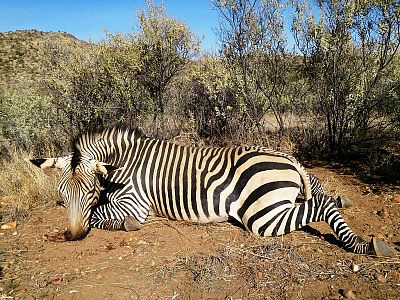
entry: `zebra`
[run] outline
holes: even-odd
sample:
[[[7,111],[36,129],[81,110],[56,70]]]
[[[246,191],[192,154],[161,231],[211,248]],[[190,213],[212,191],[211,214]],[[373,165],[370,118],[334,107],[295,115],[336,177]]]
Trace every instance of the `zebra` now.
[[[311,191],[312,195],[321,194],[325,194],[324,188],[318,179],[314,174],[308,173],[310,181]],[[353,205],[350,199],[343,195],[339,195],[334,201],[337,207],[340,208],[349,208]],[[301,188],[299,193],[303,194],[302,188]]]
[[[68,212],[68,228],[65,233],[67,241],[83,239],[88,233],[91,227],[110,230],[123,230],[128,231],[139,230],[149,215],[154,213],[171,219],[203,223],[220,222],[232,219],[239,223],[247,230],[259,236],[280,236],[298,229],[312,222],[323,221],[328,223],[348,251],[360,254],[369,254],[383,256],[392,256],[394,252],[382,241],[374,237],[369,243],[353,233],[342,217],[333,198],[324,193],[321,185],[314,176],[310,176],[298,161],[290,155],[262,147],[252,146],[217,147],[194,147],[179,145],[159,139],[149,138],[143,135],[137,129],[113,127],[96,132],[88,130],[72,142],[72,154],[62,157],[39,159],[31,159],[32,163],[41,168],[58,168],[62,170],[58,187]],[[299,204],[294,204],[300,192],[304,194],[304,201]]]

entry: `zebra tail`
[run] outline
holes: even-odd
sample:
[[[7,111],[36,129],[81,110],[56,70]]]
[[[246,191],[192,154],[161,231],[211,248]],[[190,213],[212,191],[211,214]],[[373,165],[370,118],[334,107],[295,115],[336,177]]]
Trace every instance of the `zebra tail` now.
[[[301,177],[302,183],[303,181],[304,190],[304,194],[305,200],[308,200],[312,198],[311,184],[309,175],[305,169],[301,164],[296,161],[294,163]]]

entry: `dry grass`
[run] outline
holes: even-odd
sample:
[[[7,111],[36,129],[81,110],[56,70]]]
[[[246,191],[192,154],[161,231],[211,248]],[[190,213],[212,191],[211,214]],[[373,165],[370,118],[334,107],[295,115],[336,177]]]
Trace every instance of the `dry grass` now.
[[[25,222],[29,216],[32,209],[45,206],[54,203],[58,197],[57,188],[57,174],[53,173],[49,173],[45,174],[42,170],[36,167],[29,162],[30,155],[27,153],[15,148],[8,149],[9,156],[7,159],[0,162],[0,222],[3,223],[12,221]]]

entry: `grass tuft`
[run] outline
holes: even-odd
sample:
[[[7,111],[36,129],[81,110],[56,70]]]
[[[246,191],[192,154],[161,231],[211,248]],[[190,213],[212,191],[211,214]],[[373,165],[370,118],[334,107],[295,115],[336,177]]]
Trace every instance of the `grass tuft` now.
[[[17,223],[26,222],[30,215],[32,210],[41,207],[47,206],[57,202],[58,195],[56,187],[58,174],[54,172],[45,173],[40,169],[33,165],[29,162],[30,154],[15,148],[8,148],[8,158],[0,162],[0,222],[3,223],[13,221],[17,221]]]

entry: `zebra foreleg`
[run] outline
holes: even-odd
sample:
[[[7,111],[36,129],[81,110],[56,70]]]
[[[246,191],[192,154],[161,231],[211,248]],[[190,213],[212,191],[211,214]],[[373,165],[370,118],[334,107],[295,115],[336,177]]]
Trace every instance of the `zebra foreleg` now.
[[[117,230],[130,231],[135,231],[140,229],[142,225],[137,219],[132,216],[127,216],[123,219],[125,220],[107,219],[102,219],[92,218],[91,220],[90,227],[106,230],[113,231]]]

